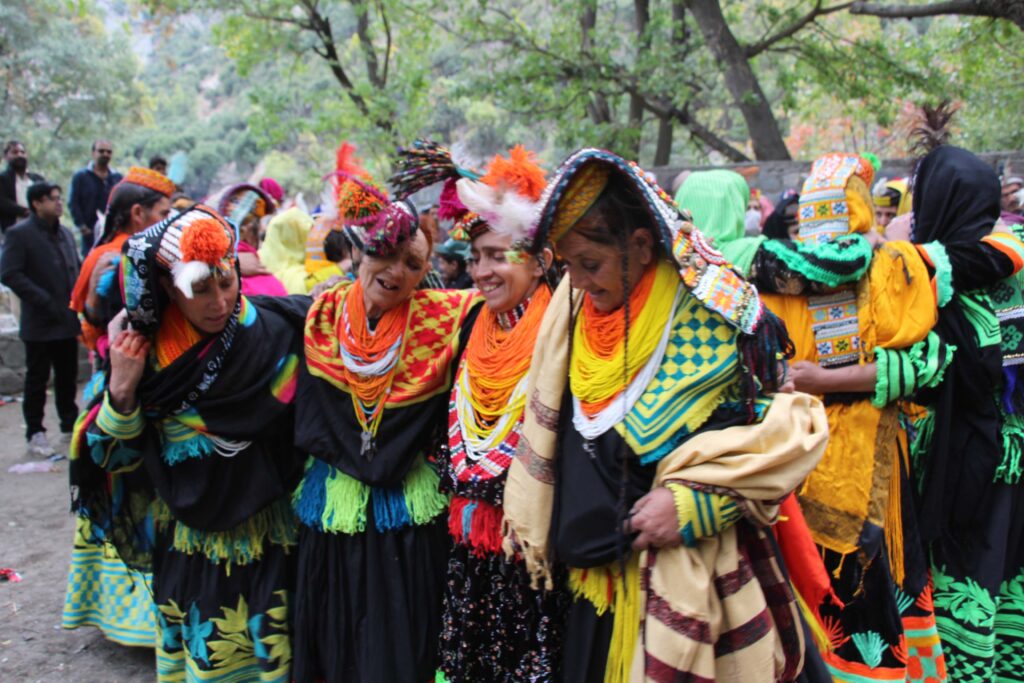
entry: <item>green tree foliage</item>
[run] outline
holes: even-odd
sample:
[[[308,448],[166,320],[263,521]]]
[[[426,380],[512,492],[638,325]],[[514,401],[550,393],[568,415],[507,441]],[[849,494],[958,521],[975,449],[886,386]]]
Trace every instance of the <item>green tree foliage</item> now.
[[[120,30],[109,34],[91,2],[55,0],[5,0],[0,5],[0,114],[0,137],[21,139],[28,147],[31,168],[66,186],[74,169],[88,162],[91,141],[102,136],[118,141],[123,131],[143,123],[147,107],[145,90],[135,78],[137,64],[130,50],[124,48],[130,41]]]

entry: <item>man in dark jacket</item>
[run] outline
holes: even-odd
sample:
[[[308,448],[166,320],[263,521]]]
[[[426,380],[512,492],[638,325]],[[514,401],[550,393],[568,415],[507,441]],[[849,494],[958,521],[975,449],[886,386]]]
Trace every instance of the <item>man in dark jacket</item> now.
[[[4,158],[7,166],[0,174],[0,231],[5,231],[15,223],[29,216],[29,210],[26,196],[28,187],[37,182],[41,182],[45,179],[38,174],[28,172],[28,160],[26,147],[18,140],[9,140],[4,147]]]
[[[78,275],[79,261],[72,234],[59,221],[62,211],[61,189],[57,185],[44,182],[31,185],[27,194],[31,215],[7,231],[0,261],[0,280],[21,299],[20,334],[26,349],[26,372],[23,408],[29,451],[34,455],[45,457],[53,454],[43,424],[47,384],[52,366],[54,373],[55,402],[62,432],[69,439],[78,411],[75,401],[78,357],[77,339],[80,329],[76,314],[69,309],[70,296]]]
[[[73,223],[80,233],[82,256],[86,255],[92,246],[94,239],[94,232],[99,212],[105,212],[110,192],[124,177],[110,166],[113,153],[112,143],[105,140],[96,140],[92,146],[92,161],[85,167],[74,174],[69,192],[69,207]]]

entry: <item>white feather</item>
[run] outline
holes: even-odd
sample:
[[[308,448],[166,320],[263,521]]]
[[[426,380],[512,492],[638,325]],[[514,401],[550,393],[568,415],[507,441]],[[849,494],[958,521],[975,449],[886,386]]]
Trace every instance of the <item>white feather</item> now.
[[[174,284],[188,299],[193,298],[193,294],[192,285],[211,276],[211,267],[206,263],[199,261],[192,261],[188,262],[180,261],[173,265],[171,270]]]
[[[530,233],[537,204],[528,198],[510,190],[495,188],[480,182],[463,178],[457,181],[456,187],[460,201],[470,210],[481,216],[495,232],[512,237],[513,243],[526,240]]]

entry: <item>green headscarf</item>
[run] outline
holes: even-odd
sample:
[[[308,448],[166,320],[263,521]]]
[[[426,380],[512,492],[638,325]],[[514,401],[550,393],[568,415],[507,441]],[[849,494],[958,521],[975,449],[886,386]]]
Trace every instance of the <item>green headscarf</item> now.
[[[764,241],[763,237],[744,237],[744,220],[750,194],[750,189],[745,179],[737,173],[729,170],[711,170],[691,173],[677,192],[676,203],[691,214],[695,225],[704,235],[713,239],[715,245],[742,273],[747,273],[753,258],[760,244]]]

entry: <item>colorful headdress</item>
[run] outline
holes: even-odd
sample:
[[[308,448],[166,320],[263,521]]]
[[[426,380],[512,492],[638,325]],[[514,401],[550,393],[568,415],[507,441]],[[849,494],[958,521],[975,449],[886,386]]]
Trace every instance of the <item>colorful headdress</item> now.
[[[173,195],[176,190],[176,186],[174,182],[166,176],[154,170],[136,166],[132,166],[117,186],[111,191],[110,196],[113,197],[114,193],[119,186],[123,183],[128,183],[137,185],[148,188],[169,198]]]
[[[274,202],[264,190],[254,185],[245,183],[230,186],[213,196],[209,202],[227,221],[237,228],[241,227],[249,215],[253,215],[257,218],[262,218],[272,211],[275,206]]]
[[[883,179],[873,188],[872,199],[876,207],[891,208],[897,208],[897,215],[901,215],[910,211],[912,203],[908,182],[904,179],[887,180]]]
[[[486,228],[484,220],[465,206],[460,199],[456,187],[456,182],[463,178],[475,180],[481,176],[474,170],[458,166],[447,148],[430,140],[416,139],[410,147],[398,149],[398,168],[389,180],[399,198],[405,199],[426,187],[444,182],[439,200],[438,218],[455,222],[449,236],[458,240],[468,240]]]
[[[411,238],[418,228],[418,218],[415,208],[406,201],[392,201],[385,190],[377,185],[355,156],[356,147],[344,141],[337,151],[335,171],[324,177],[333,179],[339,219],[344,225],[355,225],[361,228],[364,251],[371,256],[380,256],[393,253],[399,244]]]
[[[634,163],[605,150],[586,148],[571,154],[560,166],[541,197],[534,227],[530,233],[531,251],[539,252],[548,241],[555,241],[569,231],[594,203],[611,182],[624,183],[627,189],[638,198],[649,219],[651,227],[678,271],[682,282],[704,306],[717,313],[742,332],[753,334],[767,315],[754,286],[746,282],[742,277],[691,223],[689,215],[681,211],[669,195],[657,184],[656,179]]]
[[[161,274],[171,277],[175,287],[191,299],[193,285],[215,274],[227,275],[236,269],[235,229],[213,209],[203,205],[197,205],[182,213],[173,215],[128,239],[123,248],[122,271],[122,288],[127,312],[134,328],[144,333],[152,332],[159,322],[161,296],[159,278]]]
[[[813,163],[810,174],[805,181],[800,195],[798,217],[800,226],[798,240],[825,243],[847,234],[868,232],[874,223],[874,214],[869,190],[874,176],[874,167],[860,155],[838,153],[821,156]]]
[[[514,245],[525,244],[529,238],[540,199],[546,186],[545,172],[536,162],[536,156],[518,144],[511,149],[507,158],[496,154],[489,164],[486,174],[477,180],[466,178],[459,179],[456,184],[458,197],[467,208],[481,217],[488,227],[495,232],[511,237]]]

